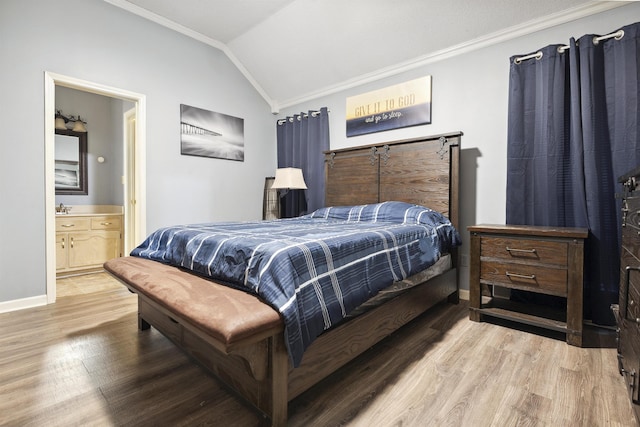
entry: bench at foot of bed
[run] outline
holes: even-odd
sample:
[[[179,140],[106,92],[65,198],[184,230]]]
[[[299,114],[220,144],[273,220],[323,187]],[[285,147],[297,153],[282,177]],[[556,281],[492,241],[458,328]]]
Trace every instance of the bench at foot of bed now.
[[[156,328],[223,382],[233,389],[271,420],[273,426],[287,425],[287,403],[437,303],[457,297],[456,269],[452,269],[361,315],[325,332],[306,351],[301,365],[295,369],[291,366],[284,342],[284,325],[278,313],[253,295],[222,285],[168,265],[135,257],[126,257],[108,261],[104,268],[138,295],[138,317],[140,329]]]

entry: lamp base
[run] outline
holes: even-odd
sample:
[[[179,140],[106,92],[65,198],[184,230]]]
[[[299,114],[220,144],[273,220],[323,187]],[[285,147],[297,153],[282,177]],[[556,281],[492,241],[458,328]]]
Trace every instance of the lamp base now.
[[[297,190],[293,189],[287,191],[285,194],[281,194],[280,201],[280,218],[294,218],[306,213],[307,205],[305,194],[305,190]]]

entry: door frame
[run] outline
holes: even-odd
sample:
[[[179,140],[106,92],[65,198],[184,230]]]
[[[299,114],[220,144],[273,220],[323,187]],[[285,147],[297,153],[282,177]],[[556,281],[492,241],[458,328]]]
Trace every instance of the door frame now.
[[[136,172],[136,161],[137,157],[136,150],[136,125],[137,121],[136,114],[136,109],[135,107],[123,113],[123,158],[125,159],[123,180],[124,188],[124,229],[131,231],[123,236],[123,246],[125,255],[130,253],[141,241],[137,235],[132,231],[140,229],[140,216],[136,214],[136,208],[138,203],[137,197],[140,193],[138,186],[138,176]]]
[[[130,205],[131,200],[135,201],[130,209],[125,209],[125,216],[124,220],[125,228],[124,242],[141,242],[146,235],[146,95],[79,79],[72,77],[45,71],[44,75],[45,131],[45,208],[46,284],[47,304],[55,303],[56,297],[56,269],[55,260],[56,256],[55,237],[55,178],[54,173],[55,101],[55,90],[57,85],[82,91],[133,102],[135,111],[134,138],[127,138],[124,149],[124,182],[127,183],[127,176],[133,172],[133,180],[135,184],[132,188],[126,187],[125,192],[125,206]],[[133,147],[126,146],[133,142]],[[134,230],[130,229],[133,223]],[[132,190],[136,194],[130,194]]]

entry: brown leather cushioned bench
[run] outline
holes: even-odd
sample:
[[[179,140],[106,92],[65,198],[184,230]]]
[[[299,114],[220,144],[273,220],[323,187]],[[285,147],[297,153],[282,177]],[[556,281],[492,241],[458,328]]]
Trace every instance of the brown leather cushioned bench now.
[[[218,348],[226,353],[240,346],[257,342],[284,330],[284,325],[279,313],[254,295],[226,286],[193,274],[185,274],[185,270],[158,262],[136,257],[126,257],[109,260],[104,265],[105,269],[125,284],[130,290],[143,295],[168,311],[182,322],[187,322],[215,340]]]

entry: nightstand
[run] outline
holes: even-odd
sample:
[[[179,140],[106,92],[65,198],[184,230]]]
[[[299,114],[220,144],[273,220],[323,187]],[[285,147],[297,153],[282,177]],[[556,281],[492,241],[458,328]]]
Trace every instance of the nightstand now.
[[[583,314],[583,285],[584,241],[588,235],[588,229],[581,228],[500,225],[478,225],[468,227],[470,234],[470,320],[481,321],[483,316],[491,316],[566,333],[567,344],[582,346]],[[492,287],[515,289],[567,298],[566,315],[564,310],[553,310],[511,301],[507,298],[490,297],[495,294],[487,291]]]

